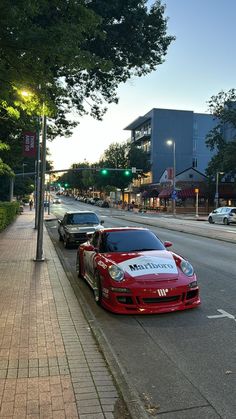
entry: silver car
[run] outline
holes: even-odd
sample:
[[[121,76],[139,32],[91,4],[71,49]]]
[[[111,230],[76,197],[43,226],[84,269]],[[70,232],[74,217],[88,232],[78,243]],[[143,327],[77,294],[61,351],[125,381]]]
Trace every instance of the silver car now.
[[[219,207],[211,212],[208,217],[209,224],[210,223],[222,223],[226,225],[228,225],[231,223],[236,223],[236,207]]]
[[[79,245],[84,242],[88,240],[87,234],[91,234],[98,230],[103,229],[103,225],[104,221],[100,221],[96,213],[89,211],[77,211],[75,212],[69,211],[64,214],[63,220],[58,219],[58,228],[59,240],[63,242],[65,249],[73,245]]]

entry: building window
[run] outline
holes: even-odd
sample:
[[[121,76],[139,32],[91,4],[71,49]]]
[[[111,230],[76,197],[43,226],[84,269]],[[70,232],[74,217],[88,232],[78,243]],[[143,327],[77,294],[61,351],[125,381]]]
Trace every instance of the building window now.
[[[197,158],[195,158],[197,157],[193,158],[192,165],[193,168],[197,167]]]

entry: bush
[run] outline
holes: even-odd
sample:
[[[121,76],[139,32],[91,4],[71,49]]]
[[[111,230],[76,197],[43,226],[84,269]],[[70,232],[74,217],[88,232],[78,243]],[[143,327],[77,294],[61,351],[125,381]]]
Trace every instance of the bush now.
[[[13,202],[0,202],[0,232],[6,228],[7,226],[13,222],[16,216],[19,213],[20,203],[15,201]]]

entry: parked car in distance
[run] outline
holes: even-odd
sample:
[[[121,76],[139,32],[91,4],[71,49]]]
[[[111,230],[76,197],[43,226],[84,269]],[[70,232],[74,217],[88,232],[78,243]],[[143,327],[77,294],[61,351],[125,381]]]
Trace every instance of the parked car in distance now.
[[[59,198],[54,198],[53,200],[53,204],[61,204],[61,199]]]
[[[79,245],[84,242],[88,240],[87,234],[91,234],[98,230],[104,229],[103,225],[104,221],[102,220],[100,221],[96,213],[89,211],[77,211],[75,212],[69,211],[64,214],[63,220],[58,220],[58,228],[59,240],[63,242],[65,249],[73,245]]]
[[[209,223],[222,223],[226,225],[228,225],[231,223],[236,223],[236,207],[229,207],[223,206],[225,207],[220,207],[214,210],[209,214],[208,219]]]
[[[200,303],[199,289],[196,275],[192,266],[187,260],[173,252],[166,250],[173,244],[167,241],[163,243],[153,232],[146,228],[130,227],[120,227],[115,228],[107,228],[95,232],[88,241],[80,245],[77,251],[76,268],[79,277],[84,278],[89,284],[93,290],[96,302],[114,313],[127,314],[148,314],[170,312],[197,307]]]

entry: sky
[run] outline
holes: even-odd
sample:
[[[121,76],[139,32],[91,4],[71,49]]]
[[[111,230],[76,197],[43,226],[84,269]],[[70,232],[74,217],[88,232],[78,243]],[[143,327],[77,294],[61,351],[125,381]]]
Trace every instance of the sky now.
[[[176,37],[169,47],[164,63],[157,67],[156,71],[140,78],[136,77],[119,86],[118,90],[119,104],[108,105],[108,110],[102,121],[97,121],[88,116],[82,117],[71,138],[56,138],[53,142],[48,143],[54,168],[60,170],[68,168],[74,163],[86,161],[90,163],[97,162],[109,145],[115,142],[122,142],[130,138],[130,132],[123,129],[138,117],[144,115],[153,108],[161,108],[183,110],[188,110],[200,113],[208,113],[207,103],[212,96],[217,94],[222,90],[226,92],[232,88],[236,88],[236,56],[235,52],[236,30],[235,20],[236,16],[236,0],[166,0],[161,2],[166,4],[165,16],[168,17],[168,28],[167,33]],[[151,0],[147,4],[153,4]]]

